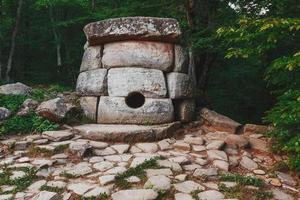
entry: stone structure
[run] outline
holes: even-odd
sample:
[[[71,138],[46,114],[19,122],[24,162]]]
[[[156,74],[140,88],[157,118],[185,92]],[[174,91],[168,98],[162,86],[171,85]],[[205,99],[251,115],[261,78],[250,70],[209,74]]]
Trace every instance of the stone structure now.
[[[112,19],[91,23],[85,26],[84,30],[87,40],[78,78],[76,90],[81,97],[80,103],[85,115],[99,124],[130,124],[147,126],[171,123],[176,121],[187,122],[193,120],[195,105],[193,98],[193,84],[189,75],[189,55],[186,49],[179,44],[181,32],[178,22],[174,19],[164,18],[136,17],[121,18]]]

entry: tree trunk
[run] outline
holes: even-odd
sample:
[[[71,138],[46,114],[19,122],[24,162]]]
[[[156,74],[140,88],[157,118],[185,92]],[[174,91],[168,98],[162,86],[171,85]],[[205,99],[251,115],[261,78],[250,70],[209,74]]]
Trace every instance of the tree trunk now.
[[[195,9],[195,4],[194,0],[186,0],[186,15],[188,24],[191,29],[193,29],[195,25],[194,16],[195,18],[194,7]]]
[[[8,59],[6,71],[5,78],[5,79],[8,83],[10,81],[10,77],[9,75],[11,71],[12,68],[13,58],[15,50],[16,40],[19,27],[19,25],[21,17],[21,10],[23,2],[23,0],[19,0],[18,2],[18,6],[16,16],[16,21],[14,29],[12,35],[11,41],[11,45]]]
[[[95,11],[96,5],[96,4],[95,0],[92,0],[92,11]]]
[[[61,44],[60,37],[57,31],[55,26],[55,22],[53,13],[53,9],[52,6],[49,6],[49,13],[52,29],[53,34],[54,38],[54,40],[56,48],[57,64],[58,67],[61,67],[62,65],[61,48]]]

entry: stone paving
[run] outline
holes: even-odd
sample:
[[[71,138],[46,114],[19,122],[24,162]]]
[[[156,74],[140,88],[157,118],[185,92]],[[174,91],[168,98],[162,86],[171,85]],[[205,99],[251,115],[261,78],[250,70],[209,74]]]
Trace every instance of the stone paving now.
[[[196,199],[216,200],[221,199],[267,199],[290,200],[299,198],[298,189],[298,178],[289,172],[278,172],[275,166],[282,161],[283,157],[259,150],[248,148],[248,139],[242,136],[217,131],[213,132],[204,132],[201,127],[187,128],[178,136],[151,143],[137,143],[133,144],[119,143],[109,143],[84,139],[68,130],[51,132],[45,132],[41,135],[13,136],[1,142],[1,164],[0,200],[9,199],[62,200],[87,199],[140,200],[165,199],[187,200]],[[252,138],[265,139],[261,136],[253,134]],[[33,171],[27,170],[32,167]]]

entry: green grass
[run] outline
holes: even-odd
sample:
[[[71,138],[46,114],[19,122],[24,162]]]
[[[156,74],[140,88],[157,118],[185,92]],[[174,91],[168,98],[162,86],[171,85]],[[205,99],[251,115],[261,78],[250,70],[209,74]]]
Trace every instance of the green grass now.
[[[122,189],[126,189],[130,188],[131,185],[126,179],[132,176],[136,176],[142,179],[145,179],[146,177],[146,169],[151,169],[158,168],[157,160],[162,158],[158,157],[157,157],[155,158],[149,159],[133,168],[129,168],[128,170],[123,173],[116,175],[115,180],[115,182],[116,186]]]
[[[17,112],[20,107],[27,98],[27,96],[23,95],[0,95],[0,103],[1,107],[5,107],[6,108],[13,112]]]
[[[60,194],[64,192],[64,190],[65,189],[56,187],[52,187],[45,185],[44,185],[39,189],[42,190],[52,192],[54,192]]]
[[[4,192],[0,191],[0,194],[4,194],[11,193],[15,194],[15,193],[23,191],[37,179],[36,174],[36,170],[33,168],[18,168],[18,170],[25,172],[25,176],[14,180],[11,180],[10,177],[14,169],[7,168],[3,168],[3,173],[0,174],[0,186],[5,185],[15,186],[15,187],[12,191],[3,193]]]
[[[254,177],[238,175],[239,174],[220,174],[219,176],[219,180],[222,181],[226,181],[235,182],[241,185],[249,185],[257,187],[262,187],[264,186],[264,182],[260,179]]]

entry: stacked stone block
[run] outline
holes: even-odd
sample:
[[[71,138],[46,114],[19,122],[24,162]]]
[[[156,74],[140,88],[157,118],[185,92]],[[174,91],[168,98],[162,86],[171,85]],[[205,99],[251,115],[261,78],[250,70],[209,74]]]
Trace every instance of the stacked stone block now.
[[[87,43],[81,65],[76,88],[77,94],[81,96],[80,103],[83,110],[86,116],[102,124],[129,124],[148,125],[170,123],[176,121],[188,122],[192,120],[195,108],[195,104],[193,98],[193,85],[190,76],[188,75],[189,67],[189,59],[188,54],[185,48],[179,45],[181,31],[178,23],[175,19],[163,18],[135,17],[111,19],[88,24],[84,29],[87,39]]]

